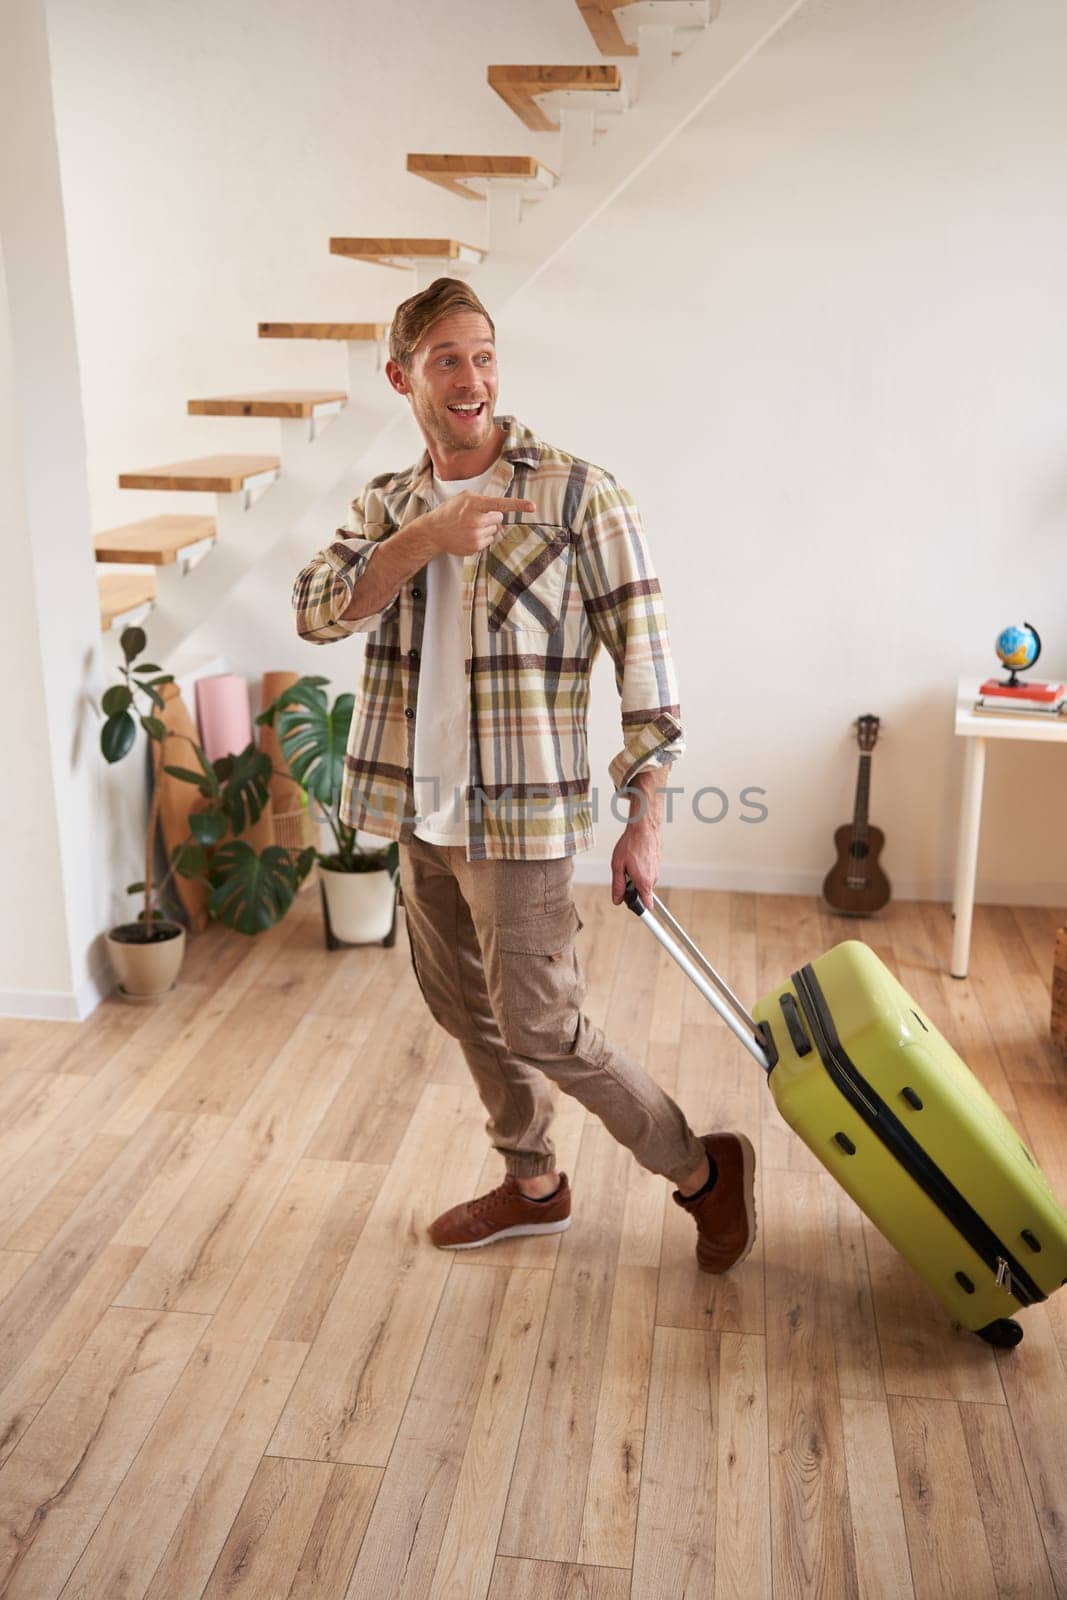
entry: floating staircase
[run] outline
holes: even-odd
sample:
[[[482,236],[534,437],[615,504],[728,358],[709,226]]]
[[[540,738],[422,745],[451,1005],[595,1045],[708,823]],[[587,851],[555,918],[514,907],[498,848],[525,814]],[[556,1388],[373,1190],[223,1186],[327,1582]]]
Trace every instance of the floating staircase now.
[[[426,179],[461,197],[484,201],[495,187],[518,188],[531,199],[537,199],[553,188],[558,180],[557,174],[532,156],[501,156],[408,154],[406,164],[408,172]]]
[[[187,409],[190,415],[202,415],[292,419],[310,419],[338,411],[347,398],[345,391],[282,391],[278,390],[246,395],[238,395],[189,400]]]
[[[620,69],[612,64],[577,66],[515,65],[489,66],[487,82],[527,127],[536,132],[560,132],[559,112],[565,109],[579,109],[596,117],[606,114],[621,114],[629,104]]]
[[[283,458],[287,455],[291,445],[312,442],[329,420],[337,416],[348,399],[344,390],[277,391],[189,400],[187,408],[190,415],[260,418],[277,418],[280,422]]]
[[[97,535],[94,540],[95,558],[101,562],[164,566],[185,560],[215,538],[216,528],[214,517],[200,515],[162,514],[108,530]]]
[[[603,54],[611,56],[634,56],[638,53],[636,45],[628,42],[621,31],[611,0],[577,0],[578,7],[594,40]]]
[[[238,493],[244,495],[268,486],[278,475],[281,463],[277,457],[266,455],[219,454],[121,473],[118,478],[119,488],[211,492],[222,495]]]
[[[148,615],[156,596],[156,577],[153,570],[142,573],[105,573],[98,575],[98,595],[101,631],[106,632],[138,623]]]
[[[397,269],[416,269],[416,293],[442,275],[465,276],[485,258],[486,250],[451,239],[427,238],[366,238],[332,237],[329,243],[330,252],[340,256]]]
[[[666,43],[672,58],[682,54],[686,46],[695,39],[696,31],[707,27],[718,12],[718,0],[626,0],[578,0],[579,9],[593,38],[604,56],[637,57],[653,43],[651,30],[657,30],[659,44]]]
[[[444,154],[408,154],[407,171],[437,184],[464,199],[488,202],[489,235],[494,251],[518,244],[518,230],[526,207],[540,200],[554,188],[558,181],[557,173],[532,156],[491,156]]]
[[[375,370],[381,370],[384,345],[388,332],[388,323],[259,322],[258,333],[260,338],[343,342],[346,347],[349,389],[356,392],[360,389],[368,373],[368,352],[373,352]]]
[[[388,329],[387,323],[322,323],[300,322],[259,322],[258,327],[259,338],[306,340],[330,340],[351,342],[382,341]]]
[[[805,4],[805,0],[724,0],[721,17],[717,0],[575,0],[601,53],[621,60],[576,66],[511,64],[487,66],[487,84],[526,126],[553,145],[545,156],[411,153],[407,173],[445,188],[464,204],[485,201],[487,243],[473,245],[454,238],[332,237],[332,254],[412,272],[419,289],[440,275],[470,276],[494,314],[620,192],[663,145]],[[279,455],[214,455],[120,474],[120,487],[215,495],[214,515],[149,517],[95,536],[102,629],[114,631],[118,620],[157,607],[152,627],[152,653],[161,661],[226,607],[228,637],[242,624],[250,641],[266,595],[287,605],[288,585],[271,566],[286,550],[312,550],[338,521],[338,508],[361,490],[391,430],[405,420],[379,374],[389,325],[384,322],[268,322],[257,325],[263,339],[331,341],[345,347],[348,385],[326,390],[226,394],[187,401],[191,416],[278,418],[282,448]],[[232,590],[246,581],[260,587],[254,603],[236,606]],[[158,587],[155,574],[175,569]],[[144,571],[107,571],[119,564]]]

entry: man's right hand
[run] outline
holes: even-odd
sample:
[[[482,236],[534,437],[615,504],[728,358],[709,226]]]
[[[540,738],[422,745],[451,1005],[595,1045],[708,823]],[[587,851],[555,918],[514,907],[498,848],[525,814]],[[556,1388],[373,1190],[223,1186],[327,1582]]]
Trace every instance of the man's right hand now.
[[[458,556],[478,552],[492,544],[502,524],[504,515],[519,512],[534,512],[537,508],[534,502],[525,499],[485,497],[467,490],[445,500],[437,507],[417,519],[420,530],[442,551]]]

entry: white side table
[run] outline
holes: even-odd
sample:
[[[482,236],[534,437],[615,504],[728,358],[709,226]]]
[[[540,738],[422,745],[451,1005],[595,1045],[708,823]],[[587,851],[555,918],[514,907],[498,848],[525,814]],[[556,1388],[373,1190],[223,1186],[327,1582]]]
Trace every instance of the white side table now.
[[[1016,715],[993,716],[974,713],[973,706],[983,679],[976,677],[959,678],[954,732],[967,740],[962,791],[954,891],[954,930],[951,967],[952,977],[967,977],[971,936],[985,762],[986,742],[991,739],[1020,740],[1067,743],[1067,716],[1051,717]]]

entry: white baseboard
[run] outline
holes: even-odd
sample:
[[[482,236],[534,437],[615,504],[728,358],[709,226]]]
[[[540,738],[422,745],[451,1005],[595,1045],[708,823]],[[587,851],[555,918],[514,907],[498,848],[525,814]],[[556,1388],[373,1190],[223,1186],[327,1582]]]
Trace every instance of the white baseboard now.
[[[665,888],[691,888],[761,894],[819,896],[826,873],[664,861],[658,883]],[[975,904],[1067,907],[1067,884],[1044,881],[1008,881],[978,879]],[[893,878],[893,899],[900,901],[932,901],[951,905],[954,897],[953,881],[948,876],[939,879]],[[586,854],[576,859],[573,881],[583,884],[608,884],[610,880],[610,859],[594,860]]]
[[[75,992],[18,990],[0,991],[0,1016],[30,1020],[82,1022],[93,1012],[98,1004],[112,992],[116,985],[116,980],[108,965],[88,976]]]

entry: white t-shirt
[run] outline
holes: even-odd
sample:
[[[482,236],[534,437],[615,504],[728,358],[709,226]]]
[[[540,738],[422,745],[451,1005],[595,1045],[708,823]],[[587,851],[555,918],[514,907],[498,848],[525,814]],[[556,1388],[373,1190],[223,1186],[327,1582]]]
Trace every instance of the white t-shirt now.
[[[441,846],[466,844],[465,799],[468,780],[469,692],[465,664],[469,640],[463,606],[462,583],[463,556],[441,552],[427,563],[425,621],[421,651],[413,768],[415,808],[422,818],[413,829],[418,837]],[[463,491],[483,492],[494,467],[473,479],[442,481],[432,475],[434,505]],[[430,779],[438,778],[437,791]]]

